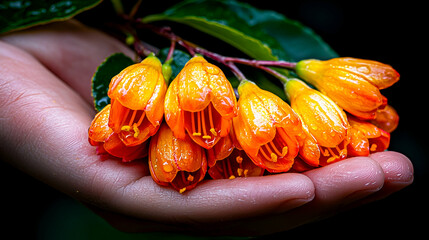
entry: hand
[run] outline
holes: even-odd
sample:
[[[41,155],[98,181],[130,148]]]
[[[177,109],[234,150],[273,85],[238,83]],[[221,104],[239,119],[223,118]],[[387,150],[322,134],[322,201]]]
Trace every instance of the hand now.
[[[90,79],[96,68],[106,57],[115,52],[123,52],[132,57],[132,52],[125,46],[104,34],[73,21],[68,21],[14,33],[0,38],[0,135],[2,142],[0,152],[9,163],[35,177],[83,202],[119,229],[130,231],[188,231],[215,234],[258,235],[282,231],[331,215],[341,209],[349,208],[384,197],[410,184],[413,180],[413,166],[407,157],[395,152],[384,152],[365,157],[352,158],[302,174],[288,173],[268,176],[227,180],[209,180],[202,183],[194,190],[180,194],[173,190],[158,186],[150,177],[146,165],[141,161],[125,163],[115,160],[101,160],[87,140],[87,131],[94,114],[90,92]]]

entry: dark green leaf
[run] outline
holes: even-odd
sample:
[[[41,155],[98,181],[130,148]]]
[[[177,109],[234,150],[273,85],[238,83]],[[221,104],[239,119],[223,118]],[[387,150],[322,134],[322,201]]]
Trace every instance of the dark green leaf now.
[[[95,6],[103,0],[47,0],[43,1],[25,0],[0,0],[0,33],[46,23],[54,21],[69,19],[79,13]]]
[[[238,2],[234,0],[190,0],[181,3],[172,7],[161,14],[151,15],[144,18],[143,22],[149,22],[163,20],[170,20],[188,25],[222,40],[230,44],[255,59],[272,60],[282,60],[297,61],[306,58],[316,58],[325,59],[337,56],[335,52],[317,35],[310,29],[295,21],[291,20],[276,12],[268,10],[262,10],[255,8],[248,4]]]
[[[272,11],[265,11],[259,10],[257,18],[253,18],[251,22],[254,26],[261,29],[277,40],[288,59],[283,58],[279,55],[281,59],[286,60],[299,61],[299,60],[315,58],[316,59],[328,59],[338,57],[337,53],[326,43],[321,38],[321,37],[314,33],[314,31],[298,22],[287,18],[283,15]]]
[[[148,16],[143,19],[144,22],[149,22],[161,20],[168,20],[186,24],[220,39],[228,43],[252,57],[256,59],[273,60],[277,60],[277,57],[273,55],[270,46],[265,43],[266,41],[273,40],[272,45],[278,44],[271,38],[261,31],[252,31],[252,29],[244,20],[239,18],[235,13],[236,7],[241,6],[231,1],[210,1],[205,0],[201,1],[186,1],[175,6],[169,9],[162,14],[152,15]],[[264,41],[259,40],[264,39]]]
[[[180,50],[175,49],[173,53],[173,60],[171,63],[172,71],[172,75],[170,79],[170,81],[176,77],[185,65],[191,58],[192,57],[188,54]],[[161,61],[164,62],[168,54],[169,50],[169,48],[165,48],[160,51],[159,56],[158,56]]]
[[[96,110],[99,111],[103,109],[106,105],[110,103],[110,99],[107,95],[109,84],[112,78],[125,68],[135,63],[132,59],[121,53],[115,53],[104,60],[101,64],[97,69],[92,79],[92,93],[94,100],[94,105]]]

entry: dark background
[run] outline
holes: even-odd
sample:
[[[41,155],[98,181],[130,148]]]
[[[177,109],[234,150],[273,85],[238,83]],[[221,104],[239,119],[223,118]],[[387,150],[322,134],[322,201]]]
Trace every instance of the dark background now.
[[[327,237],[331,238],[358,237],[374,237],[425,236],[428,212],[426,186],[429,160],[424,151],[427,143],[427,120],[429,116],[426,90],[429,67],[427,60],[427,15],[422,1],[418,4],[411,1],[343,1],[339,2],[325,1],[265,1],[247,1],[258,8],[275,10],[310,27],[326,41],[339,55],[376,60],[392,65],[401,75],[401,80],[391,88],[381,91],[389,99],[389,103],[396,108],[401,118],[399,127],[392,135],[390,150],[401,152],[410,158],[414,165],[415,179],[412,185],[383,200],[365,205],[349,211],[340,213],[330,218],[302,226],[290,231],[269,236],[271,239],[296,237],[315,238]],[[74,200],[0,161],[2,221],[1,229],[5,236],[26,236],[43,239],[99,239],[120,239],[188,238],[182,235],[159,234],[151,235],[133,235],[121,233],[110,227],[102,220]],[[172,1],[164,1],[161,3],[146,3],[141,14],[162,12]],[[79,16],[84,22],[92,18],[84,13]]]

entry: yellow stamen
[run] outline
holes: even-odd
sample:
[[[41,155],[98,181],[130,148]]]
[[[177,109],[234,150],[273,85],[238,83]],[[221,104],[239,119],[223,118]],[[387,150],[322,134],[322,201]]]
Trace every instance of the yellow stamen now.
[[[270,154],[271,158],[272,163],[273,162],[277,162],[277,155],[274,153],[272,153]]]
[[[241,168],[238,168],[237,171],[238,176],[242,176],[243,175],[243,171],[245,171]]]
[[[230,179],[234,179],[237,178],[233,175],[232,175],[228,178]]]
[[[185,187],[179,190],[180,195],[181,194],[185,192],[186,191],[186,187]]]
[[[133,125],[134,135],[133,134],[134,138],[137,138],[139,136],[140,132],[139,128],[138,128],[137,124],[134,123]]]
[[[240,156],[237,156],[236,158],[236,162],[239,164],[241,164],[243,160],[244,159]]]
[[[288,152],[288,148],[289,147],[285,146],[282,148],[282,152],[281,156],[285,156]]]
[[[277,155],[273,152],[272,151],[268,144],[267,144],[265,145],[264,145],[270,155],[270,158],[269,159],[273,162],[277,162]]]
[[[329,163],[339,158],[337,157],[339,156],[332,156],[334,157],[330,157],[327,161],[327,163]]]
[[[377,147],[377,146],[375,143],[371,145],[370,150],[372,152],[376,151]]]
[[[205,135],[201,138],[206,139],[211,139],[211,136],[207,135]]]
[[[191,135],[196,136],[201,136],[201,133],[193,132],[193,134]]]
[[[214,128],[211,128],[210,131],[214,136],[217,136],[217,133]]]
[[[128,125],[125,125],[121,127],[121,131],[130,131],[131,129],[132,128]]]
[[[245,169],[244,172],[244,176],[247,177],[248,175],[249,170],[247,169]]]

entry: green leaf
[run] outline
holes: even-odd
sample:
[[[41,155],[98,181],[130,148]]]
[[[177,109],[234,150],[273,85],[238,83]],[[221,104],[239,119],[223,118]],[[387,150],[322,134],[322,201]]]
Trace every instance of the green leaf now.
[[[92,81],[92,95],[94,99],[94,106],[97,111],[101,111],[104,107],[110,103],[110,99],[107,94],[110,82],[112,78],[125,68],[135,63],[133,60],[127,56],[121,53],[115,53],[104,60],[99,66],[93,76]]]
[[[191,58],[192,57],[188,54],[180,50],[175,49],[173,53],[173,59],[170,65],[171,65],[172,71],[172,75],[170,79],[170,81],[174,79],[179,73],[185,65]],[[168,54],[169,50],[169,48],[163,48],[159,53],[159,59],[163,62],[165,62],[165,60]]]
[[[36,25],[43,24],[55,21],[64,20],[71,18],[77,14],[93,7],[100,3],[103,0],[47,0],[43,1],[25,0],[0,0],[0,33],[2,33],[14,30],[30,27]]]
[[[272,53],[271,48],[259,39],[264,39],[266,34],[262,32],[254,32],[261,35],[256,37],[251,34],[252,30],[245,21],[239,19],[232,9],[227,9],[228,7],[227,2],[207,1],[185,1],[169,9],[162,14],[152,15],[146,17],[141,20],[144,22],[149,22],[163,20],[170,20],[188,25],[222,40],[239,49],[250,56],[256,59],[273,60],[278,60]]]
[[[338,56],[323,40],[310,29],[295,21],[291,20],[280,14],[274,11],[257,9],[248,4],[238,2],[234,0],[189,0],[178,4],[170,8],[161,14],[150,15],[142,19],[143,22],[150,22],[163,20],[167,20],[185,24],[211,35],[228,43],[255,59],[268,60],[281,60],[296,61],[307,58],[315,58],[326,59]]]

